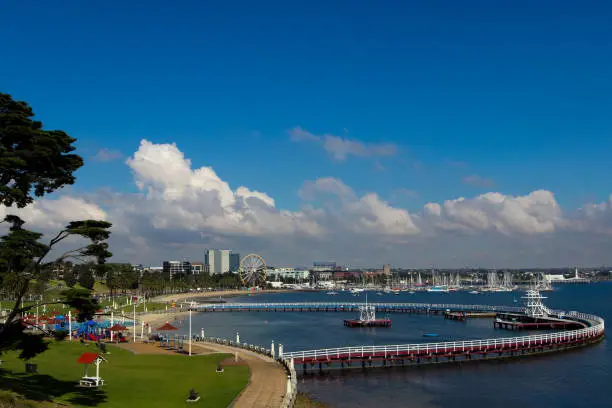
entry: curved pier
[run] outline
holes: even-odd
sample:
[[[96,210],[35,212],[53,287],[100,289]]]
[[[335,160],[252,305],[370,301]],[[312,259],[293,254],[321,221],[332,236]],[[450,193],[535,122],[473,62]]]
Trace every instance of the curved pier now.
[[[452,342],[424,343],[397,345],[346,347],[292,352],[282,354],[282,358],[291,360],[296,364],[303,364],[305,370],[308,364],[313,365],[318,363],[320,368],[334,364],[350,367],[354,362],[363,367],[398,365],[410,365],[481,360],[500,358],[514,357],[560,351],[583,346],[599,341],[604,335],[604,320],[598,316],[574,312],[570,312],[565,318],[585,324],[585,328],[560,332],[507,338],[498,338]]]
[[[279,353],[279,358],[297,365],[301,364],[304,370],[318,364],[319,369],[326,367],[364,367],[405,366],[435,363],[447,363],[467,361],[475,361],[532,355],[568,350],[597,342],[603,338],[606,324],[600,316],[571,311],[550,310],[551,317],[559,321],[572,322],[579,328],[552,333],[538,334],[516,337],[497,338],[447,342],[373,346],[346,347]],[[355,312],[365,303],[352,302],[270,302],[268,303],[232,303],[199,305],[191,309],[203,312]],[[445,312],[506,313],[521,313],[525,311],[523,307],[447,304],[392,303],[368,303],[376,307],[377,311],[388,313],[425,313],[440,314]]]

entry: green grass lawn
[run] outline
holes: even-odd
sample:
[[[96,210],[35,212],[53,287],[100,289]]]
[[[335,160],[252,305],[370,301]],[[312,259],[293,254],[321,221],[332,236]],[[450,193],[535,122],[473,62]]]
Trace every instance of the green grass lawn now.
[[[53,341],[49,350],[30,361],[38,364],[38,374],[25,374],[25,361],[19,360],[13,352],[2,355],[4,362],[0,371],[0,392],[12,391],[22,395],[28,400],[66,403],[76,407],[94,406],[119,408],[126,407],[173,407],[188,406],[227,407],[249,382],[249,371],[247,366],[226,366],[222,374],[216,374],[217,363],[230,356],[225,354],[217,354],[205,356],[161,355],[136,355],[113,346],[108,347],[109,354],[105,356],[109,362],[101,364],[100,373],[106,384],[99,389],[87,389],[77,387],[78,380],[83,376],[83,366],[75,361],[85,351],[96,352],[95,345]],[[192,387],[202,396],[198,403],[186,403],[185,400]],[[89,375],[95,375],[95,365],[89,366]]]

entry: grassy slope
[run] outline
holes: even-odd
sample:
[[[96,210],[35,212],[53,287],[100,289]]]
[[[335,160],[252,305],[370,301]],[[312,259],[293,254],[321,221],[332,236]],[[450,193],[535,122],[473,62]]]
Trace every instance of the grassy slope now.
[[[0,379],[0,390],[9,390],[16,391],[31,400],[64,402],[76,407],[93,406],[118,408],[139,406],[154,407],[175,407],[193,405],[184,402],[190,388],[194,388],[202,397],[199,403],[195,404],[210,407],[226,407],[248,383],[249,371],[247,366],[227,366],[223,374],[217,374],[215,370],[218,362],[224,359],[227,355],[196,356],[191,358],[178,355],[135,355],[127,351],[113,347],[108,347],[112,354],[106,355],[108,362],[101,366],[101,375],[107,384],[100,391],[77,388],[76,384],[83,374],[83,366],[77,363],[76,359],[85,351],[96,351],[93,344],[85,346],[78,343],[54,342],[48,351],[35,358],[32,362],[38,363],[38,375],[25,375],[24,370],[24,363],[13,354],[2,355],[5,361]],[[89,368],[89,375],[95,375],[95,365]]]

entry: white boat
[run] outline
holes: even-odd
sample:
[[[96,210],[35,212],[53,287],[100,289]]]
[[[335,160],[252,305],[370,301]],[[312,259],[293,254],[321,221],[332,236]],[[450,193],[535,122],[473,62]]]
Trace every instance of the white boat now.
[[[479,294],[481,293],[475,290],[473,290],[468,293],[470,294]]]
[[[332,291],[330,291],[325,294],[329,295],[338,295],[338,292]]]
[[[441,285],[437,286],[433,286],[427,289],[427,293],[428,292],[446,293],[450,291],[449,290],[447,285]]]
[[[349,291],[353,294],[357,294],[365,291],[365,289],[361,288],[353,288]]]

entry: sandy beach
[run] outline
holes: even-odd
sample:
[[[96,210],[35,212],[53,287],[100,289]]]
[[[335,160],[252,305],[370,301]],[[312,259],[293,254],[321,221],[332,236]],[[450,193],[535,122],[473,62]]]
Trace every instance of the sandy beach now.
[[[143,321],[148,324],[152,327],[152,331],[155,331],[155,328],[162,325],[166,322],[171,322],[183,319],[188,316],[189,311],[182,311],[172,312],[168,311],[163,313],[148,313],[136,316],[138,321]]]
[[[158,296],[149,300],[152,302],[161,302],[184,301],[188,301],[190,300],[197,301],[197,299],[208,298],[231,297],[249,295],[266,294],[287,292],[287,290],[280,290],[266,290],[256,291],[234,290],[216,291],[196,292],[189,292]]]

